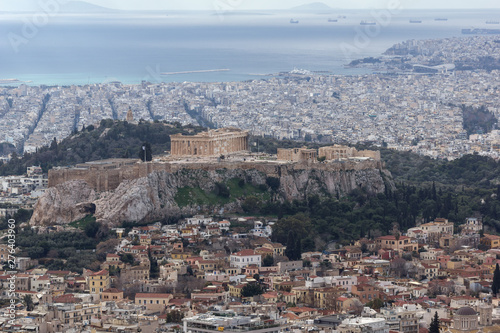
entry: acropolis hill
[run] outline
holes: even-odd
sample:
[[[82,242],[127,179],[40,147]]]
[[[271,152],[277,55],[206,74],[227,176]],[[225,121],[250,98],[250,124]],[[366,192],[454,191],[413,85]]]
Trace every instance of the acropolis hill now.
[[[202,170],[235,169],[247,170],[255,169],[271,177],[278,177],[290,170],[314,169],[328,171],[339,171],[373,169],[381,169],[380,152],[376,151],[364,151],[358,152],[355,148],[343,146],[322,147],[318,150],[305,148],[279,149],[277,156],[250,153],[248,147],[248,132],[230,128],[226,128],[202,133],[193,136],[171,135],[171,142],[172,150],[170,155],[162,156],[151,162],[143,163],[137,159],[110,159],[79,164],[71,168],[56,168],[49,171],[49,187],[53,187],[71,180],[84,180],[96,191],[107,191],[116,189],[123,181],[145,177],[153,172],[160,171],[174,173],[180,170],[198,169]]]
[[[323,147],[318,150],[303,148],[279,149],[277,155],[250,153],[248,147],[248,133],[237,129],[225,128],[190,136],[176,135],[171,136],[172,148],[171,155],[156,157],[151,163],[132,159],[117,159],[89,162],[70,168],[58,168],[49,171],[49,190],[37,203],[31,222],[35,224],[65,224],[83,217],[89,212],[84,208],[95,207],[95,216],[104,223],[115,224],[125,221],[147,221],[173,215],[193,213],[208,207],[208,203],[196,197],[196,191],[211,193],[221,182],[229,187],[235,178],[254,188],[266,188],[266,182],[269,177],[279,178],[279,185],[274,196],[280,200],[306,199],[309,195],[343,195],[357,188],[362,188],[371,193],[382,193],[385,188],[384,173],[392,183],[390,175],[383,167],[378,151],[358,151],[353,148],[342,146]],[[227,210],[238,210],[244,197],[231,197],[229,201],[219,205]]]

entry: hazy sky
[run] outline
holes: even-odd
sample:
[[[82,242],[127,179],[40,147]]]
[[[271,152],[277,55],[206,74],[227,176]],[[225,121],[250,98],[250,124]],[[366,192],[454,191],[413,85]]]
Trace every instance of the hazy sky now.
[[[478,9],[491,8],[500,9],[500,0],[325,0],[321,1],[309,0],[85,0],[87,2],[106,7],[125,10],[236,10],[282,9],[283,9],[314,2],[322,2],[334,8],[351,9],[362,9],[385,8],[395,3],[401,3],[402,9]],[[0,0],[0,10],[38,10],[40,2],[47,3],[53,1],[57,1],[61,3],[75,0]]]
[[[241,9],[275,9],[288,8],[299,5],[310,3],[316,1],[298,0],[88,0],[88,2],[108,7],[120,9],[214,9],[215,7]],[[496,0],[395,0],[324,0],[323,3],[335,8],[354,8],[359,9],[364,8],[368,9],[373,8],[385,8],[390,3],[400,2],[404,8],[447,8],[451,9],[466,8],[500,8],[500,1]]]

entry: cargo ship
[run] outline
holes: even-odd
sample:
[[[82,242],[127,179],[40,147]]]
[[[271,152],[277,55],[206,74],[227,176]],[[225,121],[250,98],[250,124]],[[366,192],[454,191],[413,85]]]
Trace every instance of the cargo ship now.
[[[422,23],[422,20],[413,20],[415,19],[408,21],[411,23]]]
[[[368,21],[364,20],[360,22],[360,25],[375,25],[378,24],[374,21]]]
[[[500,24],[500,22],[498,21],[486,21],[486,24]]]
[[[496,34],[500,34],[500,29],[484,29],[474,28],[472,29],[462,29],[462,34],[477,34],[481,35]]]
[[[330,19],[332,18],[328,19],[328,23],[329,22],[333,23],[338,22],[338,19]]]
[[[435,18],[435,21],[448,21],[448,19],[446,18]]]

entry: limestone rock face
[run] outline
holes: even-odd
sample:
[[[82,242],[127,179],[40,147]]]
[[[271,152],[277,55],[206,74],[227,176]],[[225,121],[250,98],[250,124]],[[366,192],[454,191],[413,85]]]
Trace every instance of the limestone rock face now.
[[[47,190],[45,194],[39,198],[34,208],[34,212],[32,217],[30,223],[36,225],[53,225],[64,224],[81,219],[90,213],[87,207],[98,197],[93,189],[91,189],[85,181],[74,180],[76,181],[70,181]]]
[[[239,209],[242,197],[225,204],[206,205],[194,203],[180,208],[175,199],[179,189],[187,187],[200,189],[207,193],[213,191],[217,183],[225,183],[232,179],[237,178],[255,186],[265,184],[268,176],[279,178],[280,186],[275,197],[281,200],[305,199],[312,195],[343,195],[357,188],[363,188],[370,193],[382,193],[386,185],[384,178],[389,179],[388,184],[392,187],[392,178],[387,171],[374,168],[355,170],[330,170],[314,168],[305,168],[297,169],[287,165],[280,165],[267,173],[254,169],[229,169],[223,168],[214,170],[192,169],[182,169],[172,173],[161,171],[152,172],[146,177],[125,181],[118,186],[114,191],[102,192],[98,195],[83,181],[71,181],[50,189],[38,201],[30,224],[39,225],[64,224],[84,217],[90,210],[94,210],[97,221],[114,227],[122,222],[148,222],[160,220],[172,216],[185,215],[206,212],[235,211]]]
[[[334,195],[339,194],[341,196],[357,188],[364,188],[370,193],[382,193],[385,189],[385,184],[381,174],[381,170],[377,169],[350,170],[344,171],[329,171],[314,169],[306,169],[302,170],[292,170],[281,173],[280,182],[280,192],[284,200],[303,199],[316,194],[321,196],[329,194]]]

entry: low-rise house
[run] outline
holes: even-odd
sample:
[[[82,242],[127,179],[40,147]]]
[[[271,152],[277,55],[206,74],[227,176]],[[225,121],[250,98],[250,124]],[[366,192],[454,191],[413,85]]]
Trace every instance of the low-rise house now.
[[[258,266],[259,268],[261,265],[261,255],[257,254],[254,250],[250,249],[246,249],[241,251],[240,251],[230,255],[230,266],[233,267],[240,268],[240,269],[253,264]]]
[[[102,292],[107,289],[110,288],[111,282],[109,274],[110,273],[106,270],[102,270],[97,272],[89,274],[87,285],[89,286],[89,290],[91,294],[97,294],[101,295]]]
[[[149,311],[160,312],[164,312],[166,306],[168,306],[169,302],[173,297],[172,294],[162,293],[137,293],[135,296],[135,304],[143,307]]]
[[[482,245],[488,249],[495,249],[500,248],[500,236],[498,236],[490,234],[484,234],[483,237],[481,237],[480,241],[481,245]]]

